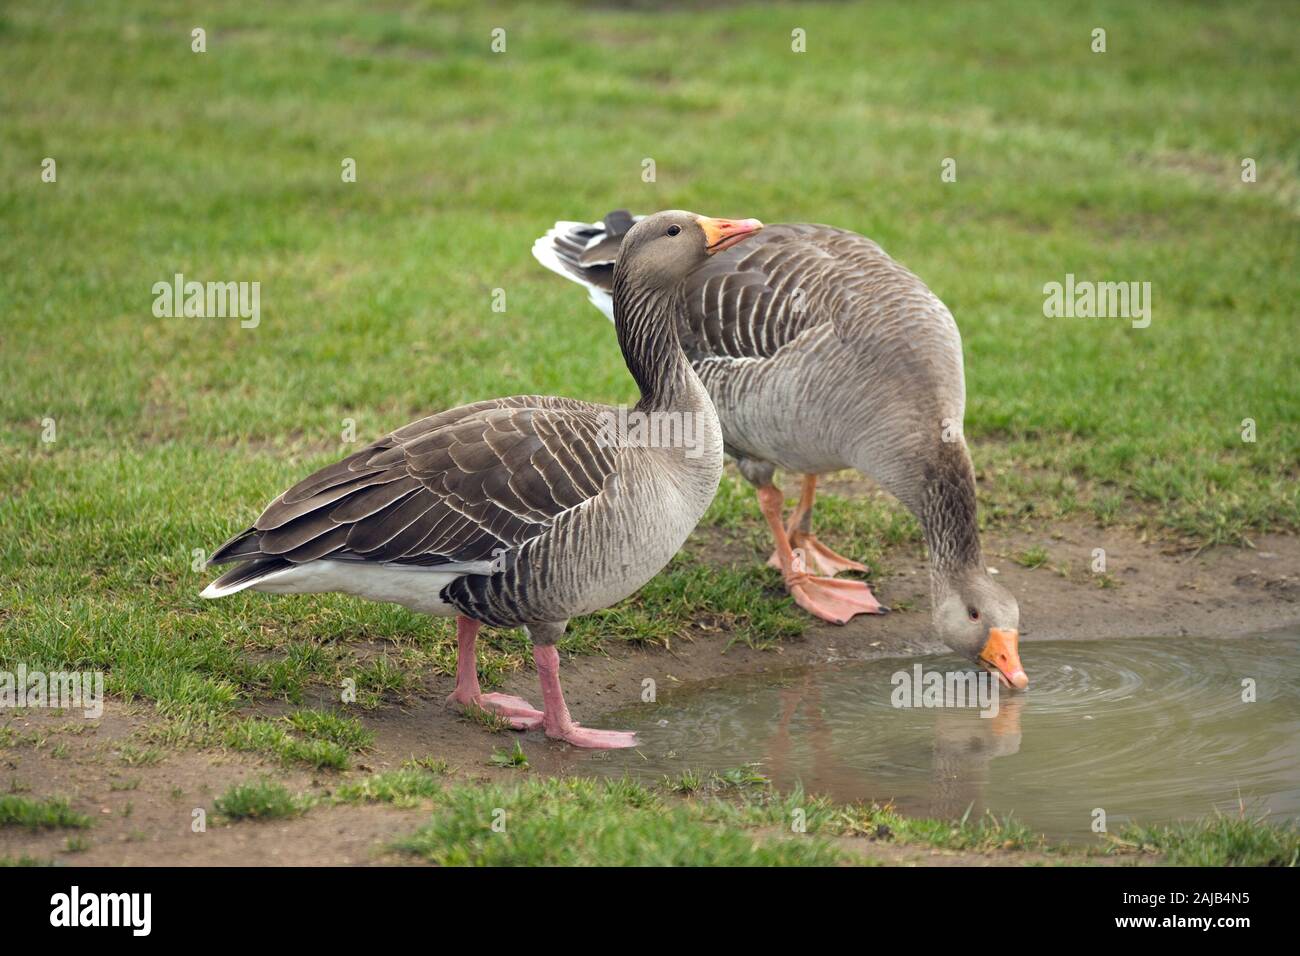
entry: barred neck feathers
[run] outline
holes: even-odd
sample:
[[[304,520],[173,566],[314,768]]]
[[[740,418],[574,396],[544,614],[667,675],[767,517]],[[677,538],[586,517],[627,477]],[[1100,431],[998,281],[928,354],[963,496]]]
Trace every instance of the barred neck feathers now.
[[[614,318],[619,344],[627,366],[642,393],[637,408],[643,410],[667,408],[683,400],[689,390],[693,373],[680,346],[676,324],[685,307],[681,285],[669,289],[647,288],[620,268],[615,273],[613,286]]]
[[[925,467],[924,484],[919,515],[929,553],[930,564],[936,583],[954,573],[982,565],[977,516],[974,472],[967,450],[961,442],[941,444],[939,452]]]

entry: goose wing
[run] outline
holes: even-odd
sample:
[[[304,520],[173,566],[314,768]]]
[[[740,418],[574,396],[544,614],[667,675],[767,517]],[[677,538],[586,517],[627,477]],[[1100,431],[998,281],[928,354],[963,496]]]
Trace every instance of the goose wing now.
[[[919,279],[885,253],[875,242],[855,233],[824,225],[774,225],[753,239],[715,257],[691,277],[687,285],[687,313],[681,330],[683,346],[692,359],[766,359],[810,330],[830,325],[847,345],[870,344],[881,326],[926,313],[952,321],[942,304]]]
[[[679,329],[682,345],[696,367],[741,364],[767,359],[814,330],[830,327],[844,344],[864,356],[923,368],[936,361],[943,366],[939,376],[960,377],[960,338],[950,312],[924,283],[871,240],[851,231],[815,224],[780,224],[766,227],[761,234],[715,256],[687,280],[687,308]],[[599,223],[560,222],[534,244],[533,254],[551,270],[587,287],[590,300],[612,319],[612,301],[609,294],[618,245],[636,217],[618,209]]]
[[[600,408],[586,403],[539,395],[487,401],[450,410],[403,427],[352,455],[305,478],[273,501],[251,527],[233,538],[213,555],[210,564],[278,559],[296,564],[323,558],[431,566],[483,563],[546,531],[561,514],[598,496],[616,466],[613,450],[600,440]]]

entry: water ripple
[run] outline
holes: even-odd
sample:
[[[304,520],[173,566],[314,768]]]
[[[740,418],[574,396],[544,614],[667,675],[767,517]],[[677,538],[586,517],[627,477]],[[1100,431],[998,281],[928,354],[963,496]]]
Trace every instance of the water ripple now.
[[[759,762],[780,787],[796,783],[843,800],[893,800],[905,811],[941,816],[960,815],[969,806],[1015,816],[1058,838],[1085,836],[1096,808],[1105,809],[1112,823],[1134,817],[1149,822],[1203,815],[1243,799],[1282,818],[1300,816],[1300,636],[1278,636],[1230,640],[1164,639],[1026,643],[1021,649],[1032,683],[1027,694],[1001,693],[996,717],[981,717],[976,708],[900,709],[891,705],[892,675],[911,671],[916,661],[882,660],[831,665],[682,687],[654,705],[630,708],[605,718],[608,724],[636,728],[644,741],[639,753],[574,757],[587,771],[652,777]],[[925,671],[967,671],[961,659],[949,656],[919,659]],[[1255,701],[1243,700],[1247,681],[1253,682]]]

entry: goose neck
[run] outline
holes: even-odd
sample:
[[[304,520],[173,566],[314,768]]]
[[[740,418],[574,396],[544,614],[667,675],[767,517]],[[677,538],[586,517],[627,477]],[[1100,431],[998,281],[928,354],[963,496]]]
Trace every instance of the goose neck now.
[[[974,470],[964,444],[947,444],[934,463],[926,467],[925,482],[918,514],[927,546],[933,587],[939,591],[948,582],[969,569],[981,567],[983,563],[978,526]]]
[[[702,389],[681,348],[677,330],[678,318],[686,306],[681,285],[669,289],[647,288],[622,273],[616,272],[614,280],[614,318],[619,344],[627,366],[641,393],[637,408],[641,410],[667,409],[695,403],[697,386]]]

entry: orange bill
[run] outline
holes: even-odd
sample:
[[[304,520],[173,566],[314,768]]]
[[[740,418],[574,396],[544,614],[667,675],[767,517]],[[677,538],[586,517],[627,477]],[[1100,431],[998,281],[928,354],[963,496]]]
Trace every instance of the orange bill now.
[[[1022,666],[1018,651],[1018,630],[994,627],[989,629],[988,639],[980,655],[980,660],[999,675],[1004,684],[1023,690],[1028,686],[1028,677]]]
[[[762,229],[763,225],[759,220],[751,218],[739,220],[719,219],[700,217],[696,220],[705,233],[708,254],[714,254],[732,246]]]

